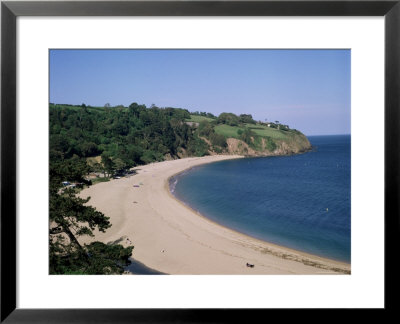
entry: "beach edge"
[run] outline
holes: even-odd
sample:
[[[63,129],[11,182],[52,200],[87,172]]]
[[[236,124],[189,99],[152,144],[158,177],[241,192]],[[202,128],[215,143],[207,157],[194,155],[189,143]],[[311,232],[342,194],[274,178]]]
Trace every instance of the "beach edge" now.
[[[229,230],[240,236],[244,236],[248,240],[253,240],[259,244],[267,245],[266,246],[262,253],[267,253],[286,260],[290,260],[302,263],[316,268],[334,271],[340,273],[351,274],[351,263],[349,263],[316,255],[277,244],[256,238],[216,222],[204,215],[200,212],[193,209],[192,207],[181,200],[172,193],[170,189],[170,181],[177,176],[192,169],[197,166],[219,162],[221,161],[209,161],[194,166],[190,166],[168,177],[165,181],[164,186],[170,197],[174,199],[193,214],[200,217],[216,226],[218,226],[226,230]],[[231,160],[245,158],[265,158],[270,156],[235,156],[230,159],[225,160]],[[337,264],[337,266],[331,265],[329,264]],[[221,156],[230,156],[228,155],[218,155]]]

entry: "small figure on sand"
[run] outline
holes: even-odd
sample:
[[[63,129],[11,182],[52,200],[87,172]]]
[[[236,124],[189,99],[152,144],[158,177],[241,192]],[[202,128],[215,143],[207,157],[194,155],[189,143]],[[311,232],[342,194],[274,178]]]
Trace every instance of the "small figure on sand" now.
[[[247,267],[254,268],[254,264],[246,263],[246,265]]]

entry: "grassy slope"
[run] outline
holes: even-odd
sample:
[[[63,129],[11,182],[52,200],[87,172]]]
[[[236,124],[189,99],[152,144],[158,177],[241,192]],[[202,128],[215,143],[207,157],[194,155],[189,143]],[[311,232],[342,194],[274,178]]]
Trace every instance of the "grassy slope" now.
[[[191,122],[195,122],[200,123],[200,122],[205,120],[209,122],[213,121],[214,119],[202,116],[196,115],[191,115],[191,118],[190,119],[186,119],[186,121]]]
[[[249,128],[255,133],[260,136],[265,137],[269,137],[274,139],[285,140],[289,138],[294,131],[283,131],[261,125],[245,124],[245,127]],[[238,131],[239,129],[244,130],[244,127],[238,126],[231,126],[223,124],[215,126],[215,132],[219,134],[223,135],[228,138],[230,137],[235,138],[239,138]]]
[[[263,152],[263,154],[274,151],[277,154],[288,154],[302,152],[311,148],[311,146],[307,138],[301,133],[295,130],[290,130],[284,131],[262,125],[247,124],[239,126],[231,126],[224,124],[215,126],[215,132],[224,136],[227,138],[233,138],[240,139],[238,132],[239,128],[242,132],[245,128],[249,128],[257,135],[251,144],[251,148],[259,152]]]

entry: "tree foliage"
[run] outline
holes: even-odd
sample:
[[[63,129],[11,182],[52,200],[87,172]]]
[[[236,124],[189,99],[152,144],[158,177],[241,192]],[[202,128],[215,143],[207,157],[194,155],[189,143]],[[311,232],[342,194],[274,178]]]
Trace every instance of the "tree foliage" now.
[[[240,113],[239,118],[240,123],[245,123],[256,124],[256,122],[253,118],[251,114],[241,114]]]
[[[230,126],[238,126],[240,122],[239,117],[232,113],[224,113],[226,112],[222,113],[218,116],[217,121],[220,124],[226,124]]]
[[[203,136],[208,139],[211,143],[213,147],[214,150],[217,151],[222,152],[222,149],[226,148],[227,144],[225,136],[215,133],[214,125],[214,121],[213,123],[211,123],[205,120],[200,122],[198,128],[198,132],[199,136]]]
[[[98,242],[94,242],[88,245],[82,245],[79,241],[79,237],[87,235],[93,237],[93,231],[96,229],[101,232],[105,232],[111,225],[107,216],[90,206],[86,205],[90,198],[83,199],[76,196],[73,188],[63,188],[60,184],[60,179],[69,175],[71,179],[79,180],[83,178],[81,173],[84,169],[79,168],[82,162],[78,160],[74,162],[69,161],[65,163],[53,164],[50,169],[49,213],[50,217],[49,238],[49,250],[50,274],[101,274],[122,273],[125,267],[130,263],[129,258],[132,252],[133,247],[124,248],[122,245],[108,245]],[[73,166],[77,167],[75,170]]]
[[[98,242],[94,242],[88,245],[81,245],[78,238],[85,235],[94,236],[92,232],[96,229],[101,232],[105,232],[111,225],[108,217],[94,208],[85,204],[90,200],[76,197],[73,189],[58,190],[54,190],[57,186],[53,184],[50,191],[49,208],[50,221],[49,236],[50,270],[51,274],[77,273],[88,274],[103,274],[122,273],[125,266],[130,264],[129,258],[132,252],[133,247],[129,247],[125,248],[121,245],[112,244],[108,245]]]
[[[84,108],[80,106],[60,105],[50,104],[50,154],[52,160],[68,160],[75,155],[81,158],[95,157],[101,155],[103,160],[106,171],[109,175],[116,172],[123,166],[127,168],[146,163],[158,161],[162,161],[166,155],[177,156],[180,150],[186,148],[188,142],[194,139],[194,129],[185,123],[185,119],[190,118],[190,114],[186,109],[170,108],[159,108],[154,105],[150,108],[133,102],[128,108],[119,106],[114,108],[110,106],[97,108],[88,106]]]
[[[238,135],[240,135],[240,139],[244,141],[246,143],[250,145],[254,142],[254,140],[257,136],[257,134],[250,129],[248,128],[244,128],[244,130]]]

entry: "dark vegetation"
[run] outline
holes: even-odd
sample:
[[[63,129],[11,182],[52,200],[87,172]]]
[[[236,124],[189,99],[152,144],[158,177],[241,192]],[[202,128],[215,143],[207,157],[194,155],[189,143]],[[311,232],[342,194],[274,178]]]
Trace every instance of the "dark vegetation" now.
[[[204,142],[199,139],[198,132],[184,121],[190,118],[190,114],[186,109],[160,108],[154,106],[150,108],[134,103],[127,108],[122,107],[118,108],[114,107],[100,109],[88,107],[72,107],[57,105],[50,105],[50,155],[51,161],[58,160],[68,160],[75,156],[82,158],[94,157],[101,155],[101,163],[92,167],[92,171],[104,172],[108,174],[142,164],[164,160],[166,156],[178,157],[180,153],[185,152],[189,155],[204,155],[208,153]]]
[[[209,118],[216,119],[217,117],[211,113],[203,112],[196,111],[194,112],[189,113],[194,116],[200,116]]]

